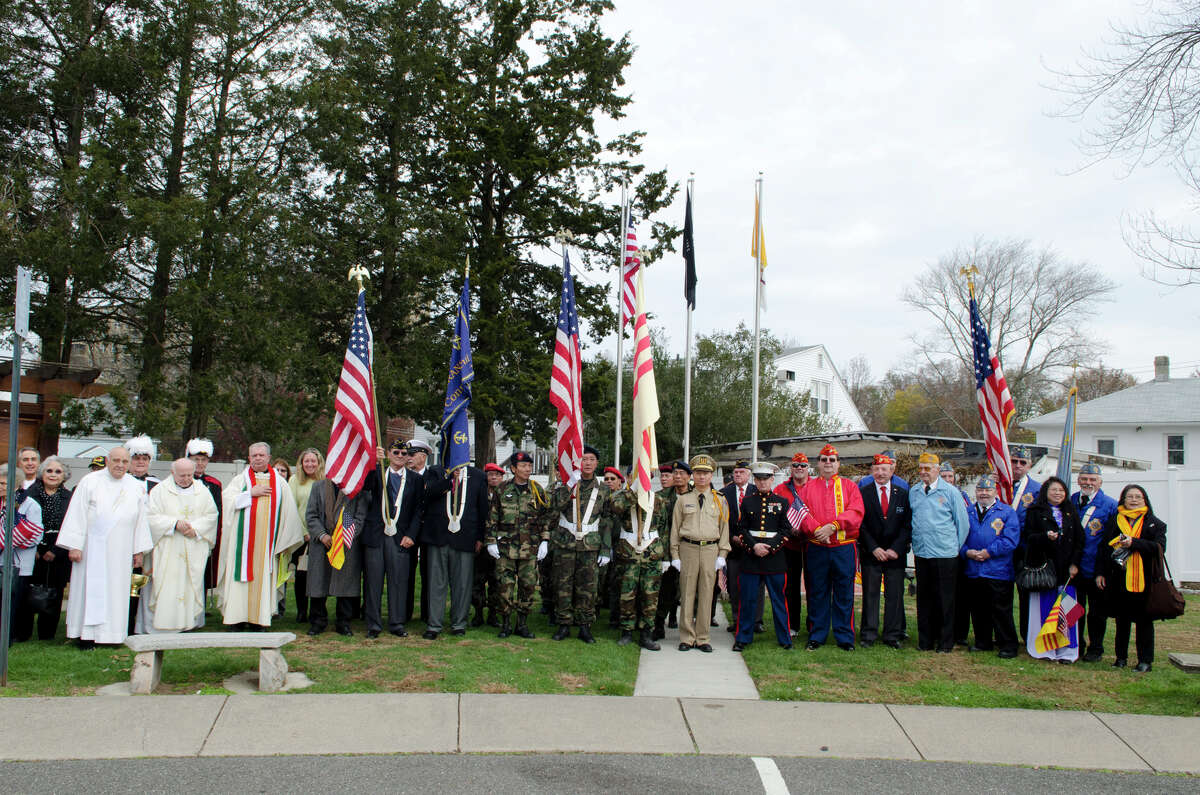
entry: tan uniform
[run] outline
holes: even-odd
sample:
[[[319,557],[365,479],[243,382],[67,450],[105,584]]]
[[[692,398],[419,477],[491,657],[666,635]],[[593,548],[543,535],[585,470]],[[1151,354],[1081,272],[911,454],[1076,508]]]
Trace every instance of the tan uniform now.
[[[727,558],[730,551],[728,506],[721,493],[711,489],[706,492],[693,490],[679,496],[674,505],[670,540],[671,558],[680,561],[680,593],[681,613],[679,623],[680,643],[691,645],[709,643],[709,617],[711,613],[714,584],[717,578],[716,558]],[[704,620],[697,622],[696,615],[704,616]]]

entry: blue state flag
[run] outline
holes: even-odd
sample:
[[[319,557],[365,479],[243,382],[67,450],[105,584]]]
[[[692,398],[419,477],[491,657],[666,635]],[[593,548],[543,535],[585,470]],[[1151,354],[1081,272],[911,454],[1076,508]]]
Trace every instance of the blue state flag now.
[[[470,443],[467,414],[471,399],[471,385],[474,376],[470,340],[469,315],[469,276],[464,281],[458,304],[442,422],[440,427],[442,442],[442,460],[447,474],[467,465],[470,460]]]
[[[1056,476],[1070,487],[1071,481],[1071,467],[1076,428],[1077,389],[1073,386],[1070,391],[1066,411],[1063,433],[1060,448],[1058,464]]]

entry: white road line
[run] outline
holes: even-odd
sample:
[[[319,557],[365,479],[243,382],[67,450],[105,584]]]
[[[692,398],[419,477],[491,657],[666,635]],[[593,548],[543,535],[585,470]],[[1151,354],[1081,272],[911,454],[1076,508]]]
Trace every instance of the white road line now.
[[[758,772],[764,788],[765,795],[789,795],[789,790],[775,762],[771,758],[761,757],[751,757]]]

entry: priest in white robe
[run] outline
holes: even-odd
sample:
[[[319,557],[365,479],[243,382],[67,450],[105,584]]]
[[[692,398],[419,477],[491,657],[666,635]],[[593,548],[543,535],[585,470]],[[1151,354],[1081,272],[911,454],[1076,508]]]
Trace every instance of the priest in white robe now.
[[[146,512],[147,497],[144,484],[127,474],[131,457],[125,447],[117,446],[108,453],[105,469],[85,475],[76,487],[62,523],[57,545],[67,549],[72,568],[67,614],[67,637],[80,639],[81,645],[122,643],[127,636],[132,570],[142,564],[142,554],[153,548]]]
[[[153,564],[149,605],[153,621],[152,632],[175,632],[204,626],[205,601],[205,567],[217,535],[217,507],[207,487],[194,482],[195,464],[186,457],[174,461],[171,468],[172,477],[151,489],[147,511],[149,528],[154,541]]]
[[[277,607],[276,589],[287,573],[287,557],[303,543],[303,526],[288,484],[270,465],[270,446],[260,441],[248,449],[249,468],[233,479],[222,492],[223,522],[219,555],[220,577],[218,592],[224,625],[242,625],[247,631],[269,626]]]

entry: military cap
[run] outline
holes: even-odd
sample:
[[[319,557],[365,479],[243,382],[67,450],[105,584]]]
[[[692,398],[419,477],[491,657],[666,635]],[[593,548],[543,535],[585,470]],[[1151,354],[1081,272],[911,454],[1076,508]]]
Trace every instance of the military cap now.
[[[597,449],[592,446],[588,445],[584,445],[582,452],[584,454],[590,454],[598,458],[600,457]]]
[[[671,462],[665,462],[660,464],[658,468],[660,473],[669,473],[673,472],[674,468],[674,464]]]
[[[768,462],[757,462],[751,469],[752,475],[756,478],[762,478],[773,477],[776,471],[776,467]]]
[[[1011,458],[1014,458],[1023,460],[1032,461],[1032,452],[1030,447],[1023,445],[1012,448]]]
[[[686,462],[681,460],[677,460],[673,465],[673,469],[678,470],[682,470],[686,472],[690,475],[693,471],[692,467]]]
[[[625,475],[617,468],[612,466],[608,466],[603,469],[604,474],[610,474],[610,473],[614,475],[623,482],[626,480]]]
[[[830,443],[826,443],[821,449],[819,453],[820,456],[827,456],[838,457],[838,450]]]
[[[106,467],[106,456],[102,455],[99,455],[92,458],[89,463],[89,467]]]
[[[798,452],[793,455],[791,462],[793,464],[800,464],[809,465],[809,460],[804,452]]]
[[[940,463],[939,472],[949,472],[953,473],[954,469],[950,462],[946,461]]]
[[[983,474],[978,480],[976,484],[976,489],[996,489],[996,478],[991,474]]]
[[[750,469],[751,467],[750,463],[744,459],[740,459],[735,462],[733,469]]]
[[[489,461],[483,468],[485,472],[497,472],[503,474],[504,472],[504,468],[495,463]]]
[[[929,464],[938,465],[940,461],[939,457],[935,454],[930,452],[924,452],[919,455],[918,462],[920,464]]]
[[[409,443],[402,439],[398,438],[393,440],[389,446],[389,452],[407,452]]]
[[[885,453],[874,454],[872,465],[885,464],[893,464],[896,462]]]
[[[518,450],[511,455],[510,463],[514,465],[523,462],[533,463],[533,459],[531,454],[522,450]]]
[[[895,451],[891,449],[887,449],[882,451],[882,455],[888,457],[894,463],[898,460]]]
[[[1079,471],[1079,474],[1099,475],[1102,474],[1100,466],[1094,463],[1090,462],[1082,465]]]
[[[713,472],[716,468],[716,463],[712,457],[706,454],[699,454],[691,458],[690,465],[692,471],[702,471]]]
[[[428,455],[433,453],[432,447],[425,441],[418,439],[413,439],[408,442],[408,449],[410,454],[417,452],[423,452]]]

